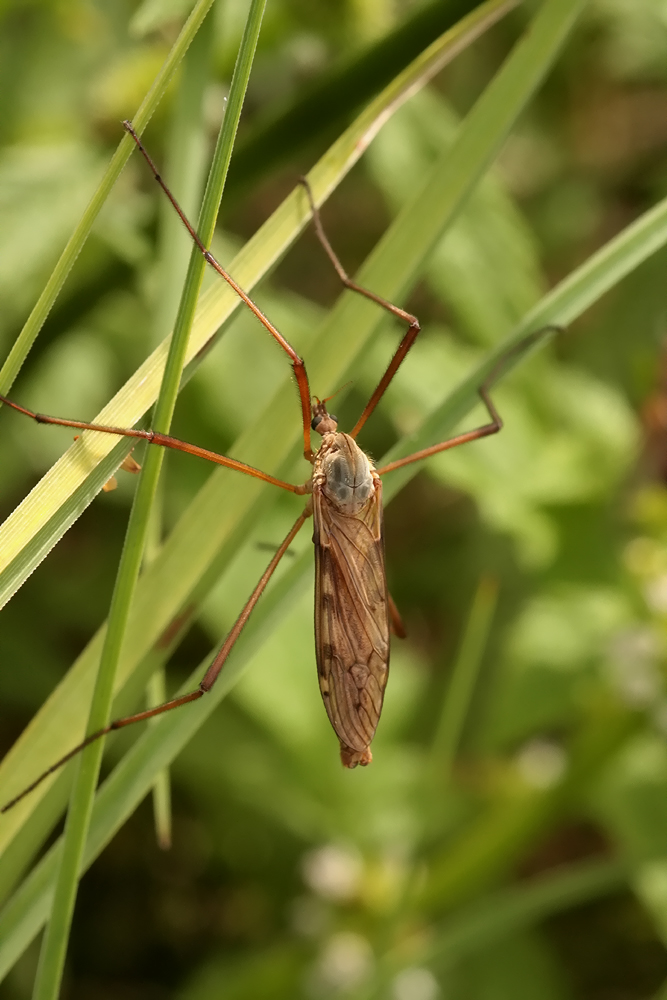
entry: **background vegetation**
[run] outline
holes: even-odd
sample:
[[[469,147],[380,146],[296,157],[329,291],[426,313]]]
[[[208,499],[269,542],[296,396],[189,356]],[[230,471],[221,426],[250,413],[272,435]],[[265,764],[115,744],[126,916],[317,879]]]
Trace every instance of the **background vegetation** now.
[[[389,583],[410,636],[393,647],[391,678],[372,768],[344,774],[319,697],[314,670],[310,577],[270,629],[259,632],[240,680],[174,762],[172,849],[157,848],[150,798],[133,814],[81,882],[63,995],[74,998],[312,998],[636,1000],[657,996],[667,976],[667,648],[667,443],[663,424],[666,250],[658,250],[551,344],[509,377],[495,394],[507,427],[500,436],[430,461],[386,508]],[[407,303],[423,320],[424,333],[362,440],[378,458],[420,422],[556,283],[667,194],[667,8],[655,0],[596,0],[587,5],[554,68],[514,128],[497,162],[431,257]],[[0,35],[0,336],[5,357],[120,139],[119,121],[137,108],[190,10],[188,2],[6,2]],[[230,260],[370,97],[473,3],[418,4],[393,0],[269,0],[216,239],[222,260]],[[134,156],[121,176],[11,392],[14,399],[48,412],[84,419],[94,416],[171,327],[178,246],[144,165]],[[3,611],[0,644],[1,746],[7,750],[105,619],[135,481],[121,472],[117,491],[99,496]],[[353,273],[456,135],[458,126],[525,29],[538,4],[525,4],[490,29],[393,117],[324,207],[324,222],[345,264]],[[280,386],[287,363],[251,317],[239,312],[179,398],[173,433],[226,452]],[[203,90],[202,123],[182,117],[187,84],[177,76],[146,131],[146,144],[194,205],[220,119],[248,4],[241,0],[218,2],[188,56],[184,80]],[[168,688],[174,690],[224,633],[295,514],[295,499],[274,496],[249,536],[223,567],[169,663]],[[339,295],[339,284],[310,232],[304,235],[257,293],[277,325],[302,352]],[[70,432],[33,426],[5,408],[0,418],[0,510],[9,513],[71,441]],[[383,324],[335,409],[343,427],[351,427],[398,340],[398,327]],[[211,470],[187,457],[170,455],[162,497],[165,535],[187,509]],[[2,999],[29,997],[38,953],[33,943],[0,985]],[[0,872],[4,899],[44,836]],[[127,733],[108,748],[112,767],[137,735]],[[282,577],[288,578],[309,545],[306,528]]]

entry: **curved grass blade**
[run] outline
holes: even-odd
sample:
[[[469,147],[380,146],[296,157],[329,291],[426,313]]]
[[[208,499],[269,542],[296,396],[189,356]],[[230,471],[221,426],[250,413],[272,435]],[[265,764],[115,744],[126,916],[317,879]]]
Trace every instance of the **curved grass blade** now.
[[[344,125],[354,111],[372,98],[443,32],[447,31],[478,6],[470,0],[437,0],[426,6],[421,6],[385,36],[322,74],[311,86],[302,88],[294,101],[261,120],[237,146],[228,177],[228,195],[232,198],[259,180],[278,165],[290,160],[305,147],[311,148],[319,136],[330,134],[338,126]]]
[[[84,433],[55,464],[0,528],[0,608],[4,605],[102,488],[132,446],[127,440],[115,441],[110,435]],[[386,119],[448,61],[515,5],[518,0],[490,0],[431,45],[369,106],[332,146],[308,175],[318,206],[327,198],[358,159]],[[309,218],[307,202],[300,189],[291,194],[239,253],[228,269],[248,292],[267,274],[307,225]],[[163,341],[100,413],[94,417],[94,421],[119,426],[133,426],[156,400],[168,348],[168,339]],[[186,378],[192,374],[219,329],[242,305],[232,290],[220,282],[201,296],[186,355]]]

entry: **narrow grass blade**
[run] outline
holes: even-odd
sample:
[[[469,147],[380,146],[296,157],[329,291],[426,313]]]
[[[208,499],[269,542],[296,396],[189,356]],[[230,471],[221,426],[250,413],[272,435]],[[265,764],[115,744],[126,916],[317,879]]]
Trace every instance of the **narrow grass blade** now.
[[[437,0],[427,5],[419,7],[386,36],[323,73],[312,85],[301,88],[295,100],[286,107],[278,109],[270,118],[261,120],[237,146],[228,179],[228,192],[231,197],[255,183],[277,165],[292,159],[304,147],[312,147],[318,136],[330,134],[339,124],[344,125],[354,111],[370,100],[415,58],[443,33],[471,13],[477,5],[469,0]]]
[[[172,838],[171,788],[169,767],[165,767],[157,773],[153,786],[153,809],[156,838],[158,845],[163,851],[171,848]],[[153,675],[147,686],[147,709],[164,703],[168,699],[164,667],[160,668]],[[156,725],[156,719],[151,719],[151,723]]]
[[[205,131],[203,119],[204,95],[210,72],[214,19],[207,18],[185,57],[178,91],[176,95],[166,145],[164,174],[169,178],[170,188],[188,218],[196,217],[201,201],[204,179],[204,163]],[[151,347],[159,343],[173,329],[192,248],[190,238],[168,200],[160,198],[157,262],[159,290],[154,304],[155,316],[151,339]],[[153,789],[153,805],[157,842],[162,849],[167,849],[171,842],[171,791],[169,770],[165,769],[157,775]],[[144,569],[157,556],[163,535],[162,515],[168,457],[165,453],[160,479],[152,507],[144,555]],[[166,700],[165,665],[160,665],[149,679],[146,692],[146,705],[150,709]]]
[[[504,889],[458,913],[455,922],[449,922],[436,938],[425,957],[428,962],[448,963],[465,955],[473,954],[492,942],[500,940],[521,929],[535,925],[549,916],[617,891],[627,883],[628,867],[619,860],[603,858],[564,865],[529,882]]]
[[[458,655],[455,661],[432,746],[433,765],[448,781],[459,746],[495,611],[497,599],[497,583],[488,577],[482,577],[475,595]]]
[[[55,1000],[59,995],[79,876],[105,740],[100,739],[85,748],[79,758],[67,818],[51,913],[42,945],[33,995],[36,1000]],[[147,452],[131,512],[111,603],[108,624],[93,692],[86,731],[88,735],[106,727],[110,719],[115,676],[143,556],[163,455],[162,449],[152,449]],[[212,238],[267,0],[252,0],[231,84],[228,104],[216,148],[197,229],[207,246]],[[162,433],[168,433],[177,397],[187,346],[206,263],[197,248],[193,248],[154,415],[154,427]]]

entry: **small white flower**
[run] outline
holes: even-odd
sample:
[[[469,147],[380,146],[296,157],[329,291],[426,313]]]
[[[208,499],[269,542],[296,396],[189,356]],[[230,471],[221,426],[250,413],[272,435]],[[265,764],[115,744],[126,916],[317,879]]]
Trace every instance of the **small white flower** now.
[[[305,882],[316,893],[326,899],[336,902],[342,902],[353,898],[358,891],[363,869],[362,859],[354,849],[332,845],[328,845],[306,853],[302,863],[302,871]]]
[[[539,789],[547,789],[558,783],[565,772],[567,764],[567,758],[565,752],[561,746],[550,740],[537,738],[530,741],[521,748],[516,757],[516,763],[520,774],[526,784]]]
[[[315,968],[312,983],[314,993],[330,991],[345,992],[360,986],[371,974],[374,963],[374,959],[371,947],[366,938],[353,932],[340,932],[333,935],[326,944]]]
[[[408,967],[400,972],[393,981],[392,993],[394,1000],[435,1000],[440,994],[440,987],[432,972],[428,969],[423,967]]]
[[[667,613],[667,574],[663,574],[651,580],[645,585],[644,592],[645,599],[650,609],[658,614],[663,614]]]

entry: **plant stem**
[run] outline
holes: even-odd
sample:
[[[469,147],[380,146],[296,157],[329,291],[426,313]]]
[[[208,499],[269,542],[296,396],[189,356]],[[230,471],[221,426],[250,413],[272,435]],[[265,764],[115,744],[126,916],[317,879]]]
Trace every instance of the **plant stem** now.
[[[182,73],[174,103],[165,154],[165,174],[170,180],[170,188],[188,217],[194,217],[200,205],[204,178],[204,146],[203,99],[209,77],[213,36],[213,18],[207,18],[184,59]],[[159,197],[159,239],[156,265],[158,270],[157,294],[153,296],[155,319],[150,338],[150,348],[155,346],[172,331],[179,305],[180,291],[185,279],[192,247],[190,238],[167,199]],[[171,797],[169,769],[165,768],[157,774],[153,790],[153,809],[157,843],[163,850],[171,846]],[[144,554],[143,568],[147,568],[157,555],[163,536],[162,499],[164,495],[168,458],[165,452],[161,475],[152,506]],[[162,663],[148,681],[146,707],[151,708],[167,700],[165,667]]]
[[[56,1000],[59,994],[79,875],[103,749],[103,740],[98,740],[84,750],[78,764],[64,836],[62,857],[57,877],[52,913],[42,946],[33,996],[35,1000]],[[114,678],[144,549],[151,507],[159,475],[163,452],[157,448],[148,451],[132,509],[111,603],[107,630],[91,705],[87,734],[107,726],[110,716]],[[198,230],[206,246],[211,241],[264,11],[266,0],[252,0],[233,76],[227,110],[223,120],[203,201]],[[168,432],[176,400],[187,343],[206,263],[197,250],[193,249],[153,421],[154,428],[162,432]]]
[[[497,582],[489,577],[482,577],[478,586],[444,701],[432,748],[433,762],[438,771],[448,781],[451,776],[451,770],[457,753],[494,615],[497,598]]]

